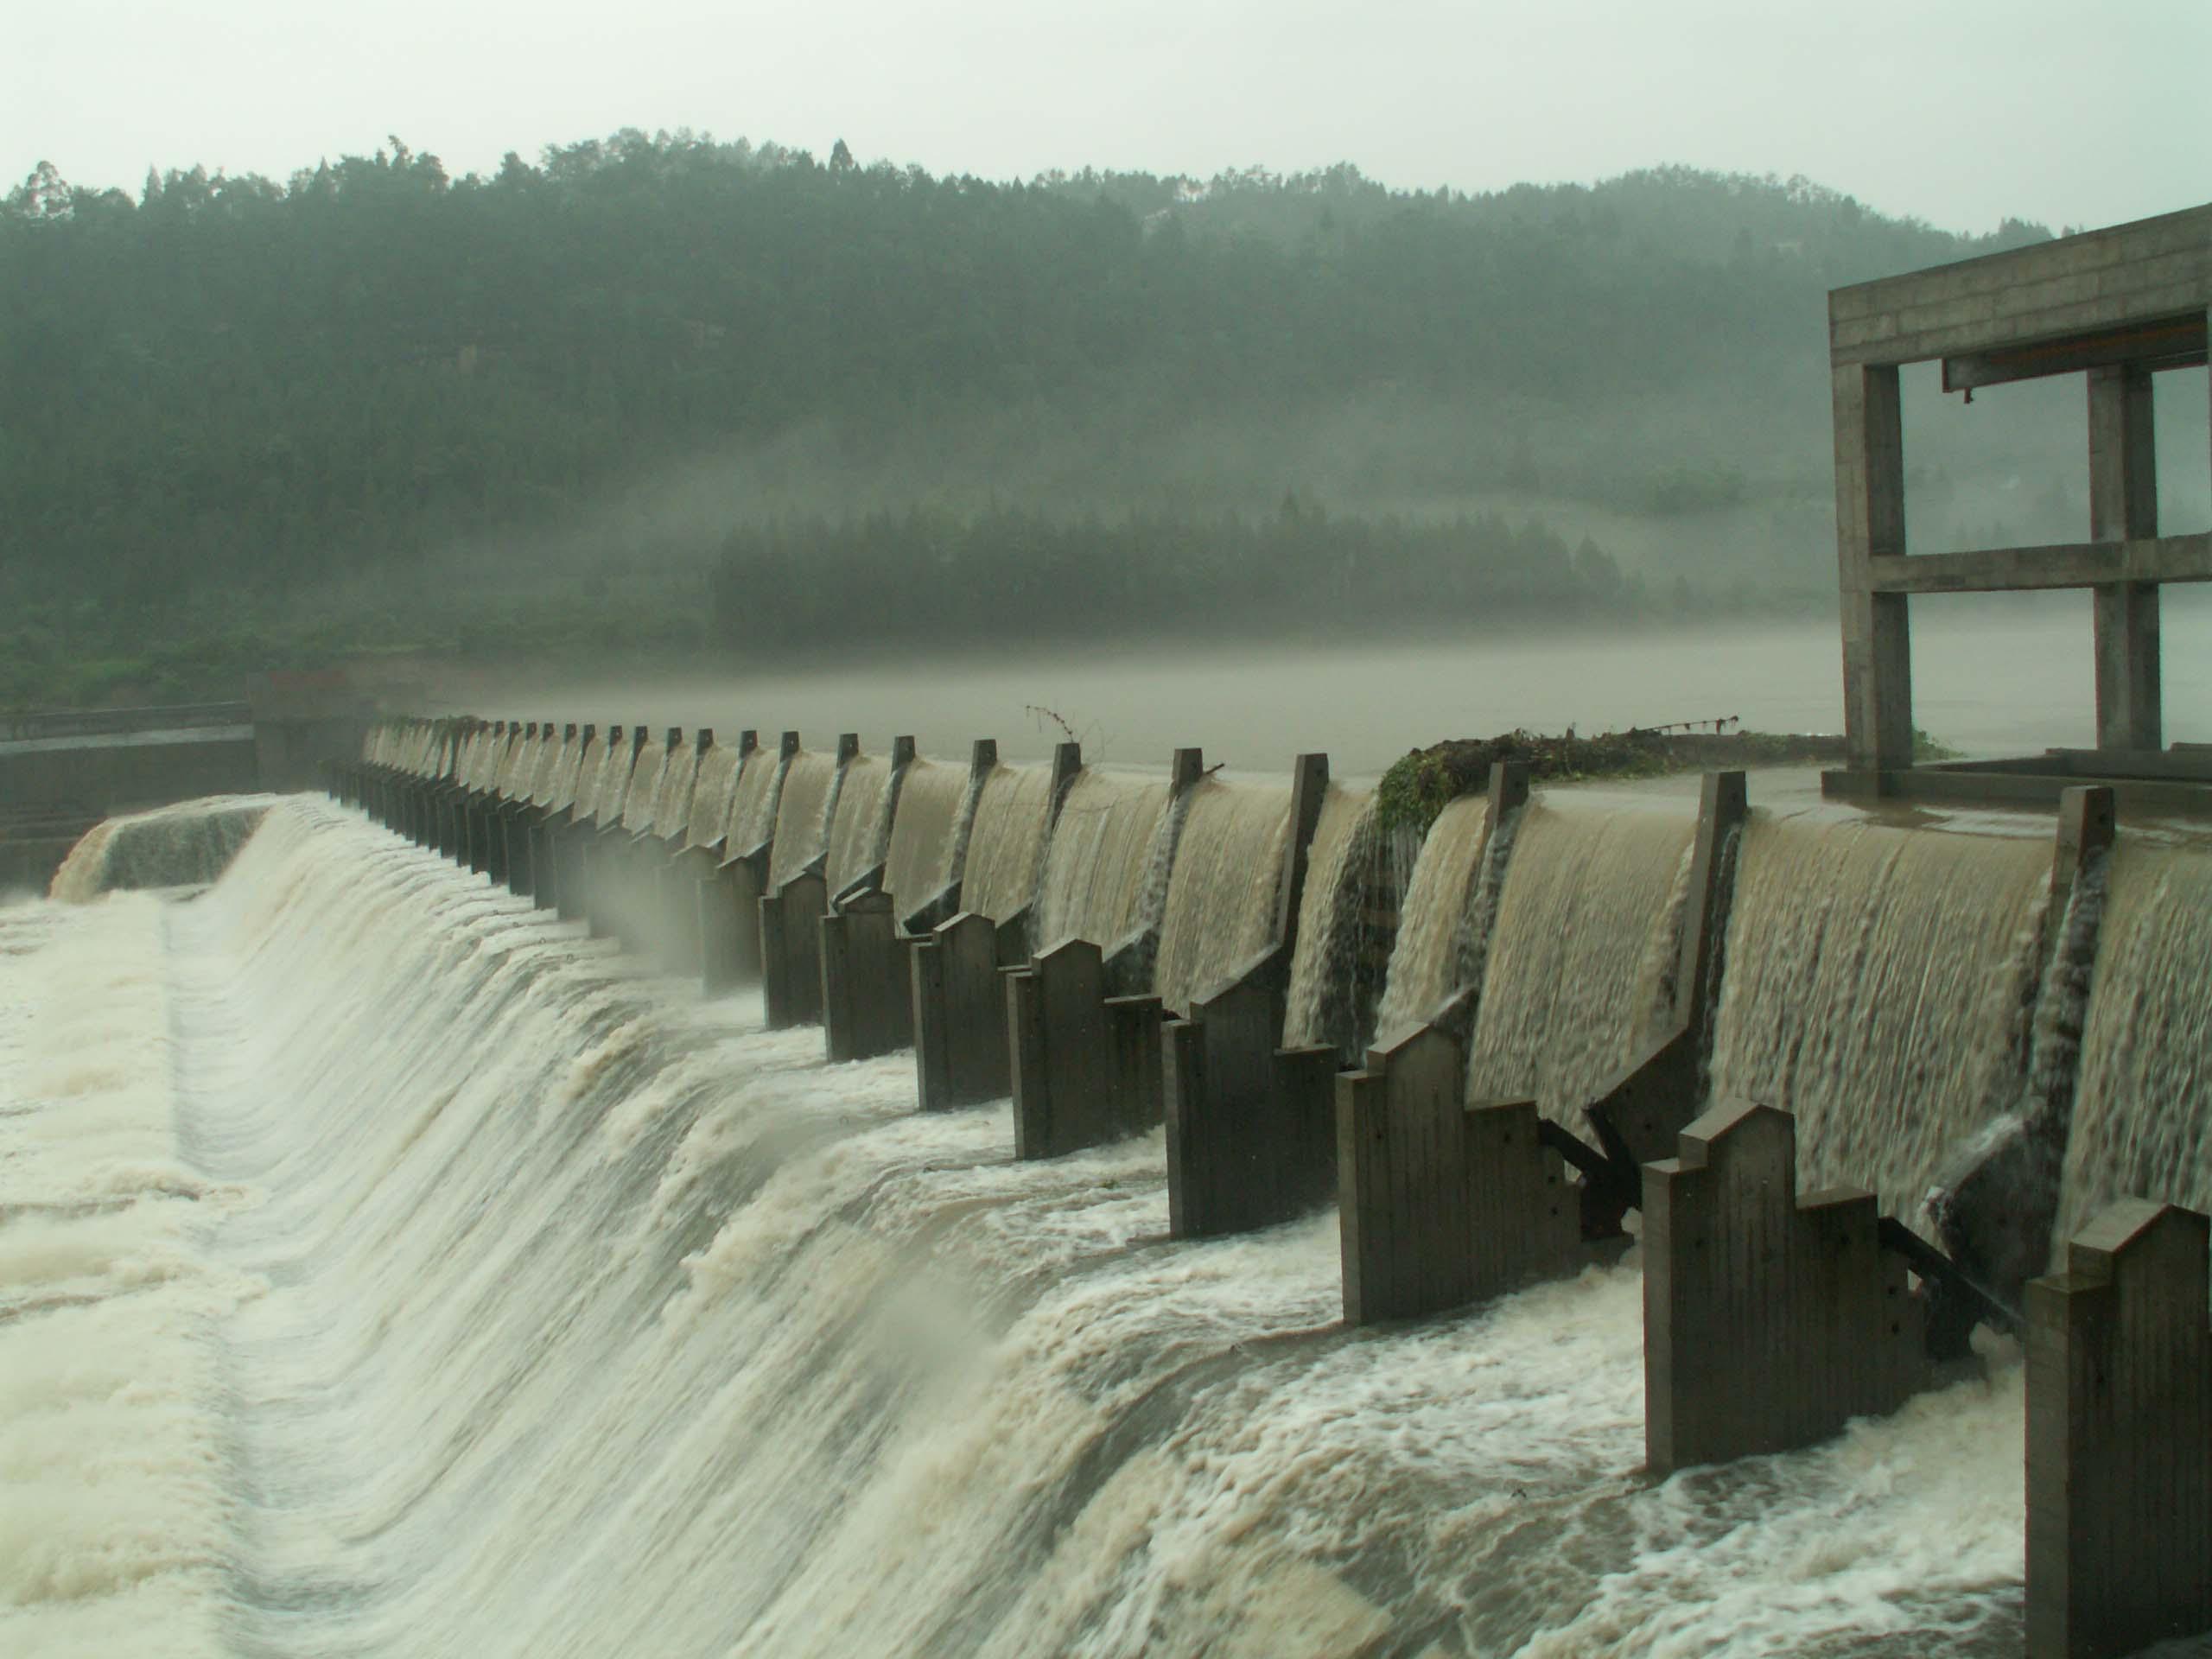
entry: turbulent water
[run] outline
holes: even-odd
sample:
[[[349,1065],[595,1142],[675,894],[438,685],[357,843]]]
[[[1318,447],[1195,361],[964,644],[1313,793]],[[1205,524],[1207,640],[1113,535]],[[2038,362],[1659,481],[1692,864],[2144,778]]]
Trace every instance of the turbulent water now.
[[[825,1068],[817,1030],[764,1033],[753,1000],[700,1001],[486,884],[334,807],[295,802],[272,813],[219,884],[188,906],[137,895],[0,911],[0,1456],[16,1493],[0,1510],[0,1650],[27,1655],[607,1656],[1363,1655],[1981,1656],[2018,1651],[2021,1403],[2018,1369],[1930,1395],[1810,1452],[1643,1481],[1639,1284],[1633,1262],[1410,1329],[1342,1331],[1334,1226],[1326,1217],[1228,1241],[1167,1243],[1159,1136],[1048,1163],[1014,1163],[1007,1106],[918,1115],[912,1056]]]
[[[1041,949],[1076,938],[1109,947],[1147,919],[1149,874],[1166,868],[1161,847],[1172,821],[1168,785],[1164,779],[1086,768],[1071,783],[1047,848],[1033,938]]]
[[[1599,805],[1555,792],[1533,798],[1518,825],[1498,904],[1469,1064],[1469,1097],[1480,1101],[1535,1099],[1544,1115],[1580,1129],[1584,1106],[1621,1072],[1649,1024],[1681,929],[1685,869],[1696,823],[1692,814],[1650,804]]]
[[[1999,1116],[2017,1107],[2052,858],[2051,841],[1907,830],[1860,823],[1777,819],[1754,813],[1742,837],[1711,1065],[1713,1096],[1759,1101],[1796,1114],[1801,1181],[1808,1186],[1848,1184],[1875,1190],[1887,1211],[1914,1215],[1944,1157]]]
[[[1168,881],[1153,987],[1166,1008],[1178,1014],[1224,987],[1275,942],[1278,899],[1290,831],[1291,791],[1286,785],[1226,785],[1208,779],[1190,790]]]

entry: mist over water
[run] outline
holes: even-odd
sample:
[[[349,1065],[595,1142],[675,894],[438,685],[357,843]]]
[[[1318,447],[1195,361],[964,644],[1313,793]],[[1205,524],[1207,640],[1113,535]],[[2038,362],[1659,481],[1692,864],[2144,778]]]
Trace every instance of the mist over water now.
[[[1101,645],[1092,654],[1027,655],[1011,644],[1001,655],[826,662],[817,671],[672,668],[664,661],[624,662],[618,642],[599,660],[442,675],[429,690],[456,708],[579,721],[607,706],[638,709],[654,723],[801,730],[810,744],[827,744],[839,731],[916,734],[924,753],[959,756],[976,736],[996,736],[1008,759],[1045,759],[1065,734],[1044,709],[1067,719],[1083,741],[1086,761],[1164,766],[1174,747],[1196,744],[1234,771],[1285,772],[1297,752],[1325,751],[1338,777],[1376,775],[1412,746],[1511,729],[1598,731],[1732,716],[1755,730],[1841,732],[1840,644],[1833,621],[1505,634],[1455,641],[1412,636],[1390,644],[1304,641]],[[1961,751],[1986,756],[2094,744],[2094,696],[2088,596],[1948,596],[1918,601],[1913,610],[1915,722]],[[2212,602],[2189,588],[2166,588],[2164,601],[2164,717],[2168,741],[2212,741]]]
[[[658,1655],[1302,1653],[2010,1655],[2018,1645],[2020,1383],[2007,1363],[1814,1450],[1647,1484],[1641,1477],[1641,1322],[1636,1262],[1525,1292],[1473,1313],[1404,1329],[1340,1330],[1335,1231],[1325,1217],[1230,1241],[1169,1243],[1158,1135],[1061,1160],[1015,1164],[1007,1105],[918,1115],[911,1055],[828,1068],[817,1031],[762,1032],[756,997],[707,1001],[340,809],[299,799],[277,807],[216,887],[183,905],[134,894],[0,914],[0,1294],[5,1466],[72,1497],[0,1600],[0,1647],[42,1654]]]

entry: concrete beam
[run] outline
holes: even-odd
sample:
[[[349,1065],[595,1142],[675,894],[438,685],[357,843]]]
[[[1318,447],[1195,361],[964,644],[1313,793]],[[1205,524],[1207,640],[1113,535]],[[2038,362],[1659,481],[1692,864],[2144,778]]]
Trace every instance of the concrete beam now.
[[[2212,205],[1834,290],[1829,296],[1831,356],[1836,363],[1896,364],[2034,346],[2202,315],[2212,299]]]
[[[1944,358],[1942,371],[1942,388],[1946,393],[2100,368],[2138,365],[2149,372],[2200,365],[2207,362],[2207,319],[2196,315],[2133,324],[2084,334]]]
[[[2029,1287],[2026,1344],[2026,1653],[2029,1659],[2117,1659],[2167,1639],[2212,1633],[2212,1326],[2207,1314],[2212,1218],[2185,1209],[2131,1198],[2102,1213],[2068,1244],[2065,1270]]]
[[[2185,582],[2212,581],[2212,533],[2202,533],[1942,553],[1877,556],[1866,562],[1866,589],[1875,595],[2091,588],[2108,583]]]

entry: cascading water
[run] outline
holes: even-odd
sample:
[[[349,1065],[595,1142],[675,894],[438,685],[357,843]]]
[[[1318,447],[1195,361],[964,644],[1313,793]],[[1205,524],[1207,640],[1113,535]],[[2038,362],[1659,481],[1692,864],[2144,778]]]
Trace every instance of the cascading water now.
[[[702,847],[712,845],[725,832],[744,759],[737,749],[718,746],[709,748],[701,759],[685,821],[685,846]]]
[[[2051,861],[2048,836],[2015,838],[1901,830],[1856,821],[1781,819],[1754,812],[1742,833],[1711,1065],[1713,1096],[1757,1101],[1796,1114],[1801,1184],[1808,1187],[1848,1184],[1874,1190],[1887,1212],[1915,1215],[1943,1160],[2000,1115],[2018,1107]]]
[[[1222,988],[1275,941],[1277,901],[1290,830],[1291,792],[1286,785],[1226,785],[1210,779],[1195,785],[1188,793],[1167,887],[1152,988],[1166,1008],[1178,1014]]]
[[[0,1509],[0,1645],[11,1653],[519,1656],[1329,1654],[1992,1656],[2018,1649],[2019,1373],[1948,1389],[1807,1452],[1642,1480],[1639,1290],[1633,1266],[1596,1270],[1427,1325],[1353,1333],[1338,1328],[1337,1239],[1325,1220],[1229,1240],[1168,1243],[1158,1136],[1044,1164],[1012,1162],[1007,1106],[918,1115],[910,1056],[823,1069],[817,1032],[761,1033],[754,1001],[682,1001],[503,892],[329,806],[299,802],[275,811],[220,883],[190,906],[126,894],[99,907],[0,912],[0,1293],[6,1466],[40,1501]]]
[[[730,855],[752,853],[775,832],[785,779],[801,755],[786,758],[779,752],[756,750],[745,762],[731,798],[727,822],[722,830]],[[827,796],[828,781],[825,775],[817,795],[817,816],[820,798]],[[833,766],[828,757],[812,757]]]
[[[664,746],[657,739],[649,738],[639,747],[618,812],[612,821],[634,831],[651,830],[658,807],[660,785],[669,756]]]
[[[909,764],[899,788],[897,811],[885,855],[887,888],[893,899],[894,912],[902,917],[941,892],[946,884],[956,822],[966,801],[970,775],[965,768],[918,759]]]
[[[1469,1098],[1478,1101],[1535,1100],[1543,1115],[1580,1129],[1583,1108],[1629,1061],[1662,990],[1662,966],[1680,933],[1682,872],[1695,829],[1694,818],[1662,803],[1600,804],[1549,791],[1532,799],[1521,816],[1491,938],[1469,1065]]]
[[[2061,1238],[2110,1200],[2123,1196],[2145,1197],[2212,1211],[2212,861],[2201,850],[2155,848],[2123,834],[2112,855],[2082,1037],[2062,1197]]]
[[[830,894],[836,894],[884,860],[885,810],[894,773],[887,756],[857,754],[846,764],[826,835],[825,874]]]
[[[1397,935],[1376,1020],[1375,1044],[1388,1047],[1428,1019],[1454,989],[1471,903],[1486,849],[1487,800],[1477,795],[1449,802],[1431,826],[1404,887]]]
[[[1165,870],[1165,860],[1153,857],[1169,818],[1169,785],[1159,779],[1086,768],[1072,781],[1047,849],[1033,938],[1041,949],[1076,938],[1109,947],[1150,918],[1147,876],[1153,865]]]
[[[803,750],[791,757],[785,768],[775,814],[767,889],[775,892],[823,853],[840,770],[835,755]],[[744,789],[741,787],[740,805],[744,804]],[[733,839],[734,849],[743,844]]]
[[[1052,803],[1052,773],[1048,767],[998,766],[984,779],[977,802],[963,867],[962,907],[996,921],[1005,921],[1036,899]]]
[[[1335,1046],[1347,1051],[1357,1045],[1358,978],[1356,960],[1362,941],[1362,869],[1380,853],[1372,792],[1332,785],[1325,796],[1308,852],[1306,881],[1301,902],[1287,1001],[1283,1041],[1287,1046]]]
[[[217,805],[196,802],[105,820],[82,837],[65,858],[49,885],[51,897],[63,901],[84,902],[111,890],[199,885],[216,880],[261,821],[273,797],[237,797]]]

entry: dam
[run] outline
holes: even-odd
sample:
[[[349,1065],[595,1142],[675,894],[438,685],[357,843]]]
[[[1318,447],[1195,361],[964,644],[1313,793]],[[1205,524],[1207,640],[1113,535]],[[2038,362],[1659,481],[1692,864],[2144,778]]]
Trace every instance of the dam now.
[[[1638,787],[1550,785],[1506,762],[1424,822],[1315,751],[1274,772],[1221,770],[1198,746],[1109,765],[1071,741],[1022,759],[987,734],[930,753],[905,734],[394,715],[303,788],[115,817],[76,842],[45,897],[0,908],[1,1649],[42,1654],[1515,1656],[2187,1654],[2212,1630],[2212,842],[2159,775],[2133,796],[2075,762],[1995,805],[1735,770]]]

